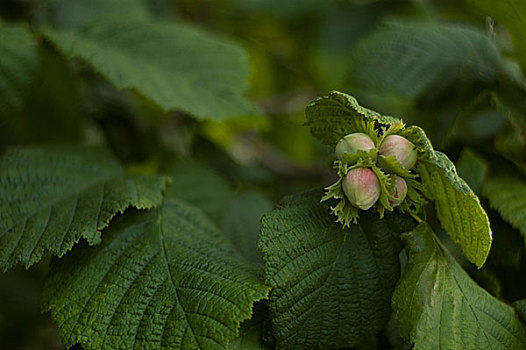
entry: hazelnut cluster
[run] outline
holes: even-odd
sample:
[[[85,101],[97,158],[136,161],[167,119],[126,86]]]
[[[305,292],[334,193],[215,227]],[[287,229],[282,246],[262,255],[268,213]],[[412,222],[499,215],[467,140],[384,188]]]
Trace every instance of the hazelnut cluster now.
[[[420,194],[421,185],[418,179],[418,175],[412,170],[417,161],[417,151],[414,144],[404,137],[396,134],[404,128],[402,123],[391,126],[380,138],[373,128],[368,128],[368,133],[357,132],[346,135],[337,143],[335,151],[336,155],[335,167],[340,177],[336,183],[326,188],[326,194],[321,200],[336,199],[341,201],[332,210],[345,227],[351,222],[357,222],[358,214],[358,209],[363,210],[376,209],[382,218],[386,209],[392,211],[394,207],[399,207],[403,211],[415,211],[424,201]]]

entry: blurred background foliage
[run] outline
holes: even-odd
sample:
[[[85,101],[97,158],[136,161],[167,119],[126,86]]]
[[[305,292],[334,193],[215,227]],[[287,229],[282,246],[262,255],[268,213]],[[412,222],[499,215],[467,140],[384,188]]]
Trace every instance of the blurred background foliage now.
[[[304,126],[304,107],[314,98],[336,89],[356,96],[362,105],[423,127],[435,146],[455,160],[459,173],[481,197],[491,221],[495,241],[487,265],[479,271],[466,262],[464,266],[488,291],[510,303],[526,296],[524,241],[526,229],[526,157],[526,49],[525,2],[509,0],[496,3],[489,0],[450,1],[436,0],[287,0],[5,0],[0,3],[0,151],[15,145],[75,143],[108,146],[131,172],[152,173],[163,172],[172,176],[171,193],[201,207],[224,231],[246,259],[260,265],[262,256],[254,249],[260,216],[284,195],[330,184],[334,178],[328,166],[331,152],[320,145]],[[218,116],[193,114],[204,100],[179,110],[162,106],[141,89],[125,89],[84,60],[67,58],[49,33],[72,30],[86,36],[92,24],[125,20],[147,23],[176,23],[228,40],[246,52],[250,66],[246,96],[253,106],[227,115],[215,108]],[[0,349],[61,349],[60,341],[47,315],[40,315],[39,294],[48,265],[45,261],[26,271],[20,267],[0,275]],[[272,343],[260,326],[265,323],[259,315],[247,328],[247,336],[231,346],[242,348],[261,348],[261,337]],[[391,322],[386,331],[363,348],[405,348]],[[463,257],[451,241],[449,246],[461,262]],[[202,84],[214,84],[214,76]]]

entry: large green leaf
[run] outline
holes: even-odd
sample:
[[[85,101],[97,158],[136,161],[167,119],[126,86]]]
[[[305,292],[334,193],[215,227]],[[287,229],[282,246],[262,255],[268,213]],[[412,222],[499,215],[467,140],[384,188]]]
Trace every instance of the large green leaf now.
[[[526,69],[526,33],[524,29],[526,28],[526,3],[522,0],[502,0],[497,2],[490,0],[468,0],[469,4],[477,8],[486,15],[489,15],[502,24],[507,27],[511,35],[517,56],[517,57],[522,64]]]
[[[31,90],[32,85],[36,82],[39,72],[39,59],[36,46],[36,42],[27,26],[23,24],[6,24],[0,21],[0,117],[4,117],[14,110],[20,107]]]
[[[392,307],[395,313],[401,335],[409,342],[414,343],[414,349],[463,349],[468,350],[491,349],[523,349],[526,345],[526,332],[513,308],[495,298],[475,283],[446,250],[439,243],[427,224],[422,223],[411,232],[402,236],[405,240],[409,258],[403,275],[393,295]]]
[[[489,200],[491,207],[497,210],[506,221],[519,230],[526,240],[526,180],[517,177],[501,175],[496,177],[489,177],[483,184],[483,193]]]
[[[417,97],[426,92],[432,87],[434,92],[448,87],[460,77],[464,80],[473,81],[494,82],[497,77],[496,69],[499,57],[497,48],[487,35],[473,27],[427,22],[409,24],[392,22],[380,27],[355,47],[350,61],[353,63],[351,78],[355,84],[378,91],[394,92],[407,97]]]
[[[259,249],[264,253],[265,265],[265,279],[271,288],[270,305],[274,334],[280,347],[293,349],[344,348],[357,345],[373,336],[384,327],[390,315],[390,297],[400,273],[398,258],[399,251],[397,234],[411,227],[409,222],[403,221],[397,214],[387,215],[383,221],[373,214],[365,213],[359,223],[346,229],[335,223],[328,206],[319,202],[322,192],[318,190],[287,197],[273,210],[262,218],[262,229],[258,242]]]
[[[100,232],[116,214],[131,206],[142,209],[151,208],[161,202],[166,180],[162,177],[127,176],[118,162],[106,150],[95,148],[67,147],[49,147],[47,148],[22,148],[8,150],[0,159],[0,268],[4,270],[20,262],[24,263],[27,267],[39,261],[43,256],[51,254],[61,257],[81,238],[85,238],[92,245],[100,242]]]
[[[43,297],[44,309],[50,311],[65,345],[69,347],[78,342],[87,350],[96,349],[225,349],[229,341],[237,338],[240,323],[251,316],[253,303],[267,296],[268,289],[249,273],[247,267],[232,249],[212,223],[197,209],[177,200],[167,200],[160,208],[147,212],[127,214],[108,229],[100,246],[93,248],[80,246],[63,259],[55,261],[45,284]]]
[[[229,117],[253,112],[252,107],[243,95],[247,87],[248,63],[246,55],[242,49],[226,39],[213,36],[182,24],[173,24],[132,20],[123,20],[98,23],[80,30],[62,31],[48,29],[44,30],[45,36],[62,52],[69,57],[78,57],[85,60],[119,89],[131,88],[146,96],[155,102],[165,110],[181,110],[202,119],[220,120]]]
[[[346,135],[357,131],[366,132],[367,130],[365,122],[369,122],[376,121],[381,124],[387,126],[399,120],[389,116],[384,116],[370,109],[360,106],[357,100],[352,96],[336,91],[332,91],[329,95],[314,100],[307,106],[305,111],[307,124],[310,128],[312,135],[328,146],[334,148],[338,141]]]
[[[412,126],[401,130],[399,134],[406,137],[415,145],[418,152],[417,162],[415,168],[421,179],[424,186],[423,194],[434,201],[439,219],[445,229],[455,242],[461,245],[463,252],[468,259],[479,267],[483,265],[490,250],[492,237],[488,219],[484,210],[481,206],[478,198],[469,187],[457,174],[453,163],[442,153],[434,150],[429,140],[422,129],[416,126]],[[315,100],[306,107],[307,124],[310,128],[313,135],[328,146],[333,147],[345,134],[366,130],[365,123],[376,122],[382,127],[387,127],[398,120],[361,107],[354,97],[335,91],[326,96]]]

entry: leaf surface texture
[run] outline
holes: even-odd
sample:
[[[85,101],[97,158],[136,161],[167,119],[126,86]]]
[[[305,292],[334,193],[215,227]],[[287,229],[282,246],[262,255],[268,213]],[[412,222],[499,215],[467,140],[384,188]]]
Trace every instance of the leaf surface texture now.
[[[78,57],[88,62],[100,73],[119,89],[131,88],[146,96],[167,111],[181,110],[202,119],[220,120],[225,118],[254,112],[253,108],[243,95],[247,88],[249,67],[245,52],[239,47],[225,39],[216,37],[185,25],[135,20],[101,22],[78,30],[58,30],[48,29],[44,31],[47,38],[62,52],[69,57]]]
[[[166,180],[162,177],[150,177],[135,175],[126,175],[120,164],[106,150],[99,148],[65,147],[29,148],[10,149],[0,158],[0,267],[4,270],[20,262],[28,267],[36,263],[45,256],[51,255],[63,256],[80,238],[84,238],[92,245],[100,242],[100,232],[117,213],[121,213],[130,206],[142,209],[151,208],[161,202]]]
[[[389,223],[398,215],[388,215],[383,221],[373,214],[365,213],[358,224],[344,230],[330,214],[328,206],[319,202],[323,192],[318,190],[287,197],[273,210],[262,218],[262,230],[257,244],[264,254],[266,282],[271,287],[270,306],[274,332],[280,348],[307,348],[311,349],[344,348],[354,346],[371,337],[383,328],[390,315],[390,297],[400,273],[396,225],[401,225],[400,229],[408,226],[407,222],[398,222],[390,227]]]
[[[58,326],[60,335],[67,346],[80,342],[85,349],[142,349],[146,348],[179,349],[225,349],[228,343],[239,335],[238,329],[242,321],[251,317],[253,303],[266,297],[269,290],[252,275],[217,230],[201,211],[181,201],[168,200],[159,208],[146,212],[127,214],[108,229],[104,236],[103,243],[95,248],[80,246],[63,259],[54,262],[44,288],[43,301],[45,310],[50,310],[52,317]]]

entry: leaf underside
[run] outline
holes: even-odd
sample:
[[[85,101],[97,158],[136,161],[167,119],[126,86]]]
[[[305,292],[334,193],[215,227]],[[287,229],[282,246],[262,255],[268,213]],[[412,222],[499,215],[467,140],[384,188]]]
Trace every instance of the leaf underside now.
[[[197,209],[180,201],[168,200],[159,208],[147,212],[129,213],[119,219],[105,232],[102,244],[94,248],[80,246],[63,259],[54,261],[43,291],[43,303],[45,311],[50,311],[66,346],[71,346],[78,342],[87,350],[96,349],[224,349],[230,341],[238,336],[240,323],[251,316],[253,303],[267,297],[268,289],[249,273],[247,265],[243,263],[209,220]]]
[[[427,224],[422,223],[411,232],[401,236],[405,239],[409,259],[402,277],[393,295],[392,303],[400,332],[404,339],[414,345],[414,349],[464,349],[468,350],[491,349],[523,349],[526,342],[526,332],[513,308],[501,302],[475,283],[446,250],[439,243]]]
[[[121,213],[130,206],[142,209],[148,209],[160,203],[166,180],[162,177],[127,176],[118,162],[105,149],[74,147],[49,147],[47,148],[22,148],[8,150],[0,159],[0,269],[5,270],[20,262],[29,267],[48,255],[63,256],[80,238],[84,238],[92,245],[100,242],[100,232],[117,213]]]
[[[390,315],[390,297],[399,275],[397,232],[388,224],[400,216],[392,214],[381,220],[375,214],[365,213],[358,224],[354,224],[344,230],[340,225],[335,223],[328,207],[318,201],[324,192],[318,190],[287,197],[273,210],[262,218],[262,229],[258,242],[259,249],[264,253],[265,265],[265,279],[271,288],[270,305],[274,334],[280,348],[296,349],[301,348],[345,348],[357,345],[383,328]],[[400,228],[407,227],[407,221]]]
[[[179,110],[189,113],[200,119],[220,120],[228,117],[254,113],[253,107],[243,95],[247,88],[247,79],[249,68],[247,57],[241,48],[222,38],[217,38],[184,25],[163,23],[155,23],[133,20],[122,20],[94,24],[81,30],[60,31],[49,29],[44,30],[45,36],[66,56],[84,59],[119,89],[131,88],[148,97],[166,111]]]
[[[465,182],[457,174],[453,163],[442,153],[434,150],[429,140],[421,128],[414,126],[409,126],[398,133],[415,144],[418,155],[415,167],[421,178],[424,187],[423,194],[434,201],[438,217],[442,225],[455,242],[461,245],[462,251],[468,259],[479,267],[484,264],[491,246],[492,236],[488,218],[477,197]],[[384,128],[399,120],[393,117],[383,116],[378,113],[360,106],[355,98],[340,92],[334,91],[327,96],[314,100],[306,109],[307,124],[310,128],[313,135],[330,147],[334,147],[339,140],[347,134],[359,131],[363,132],[365,123],[374,121]]]

